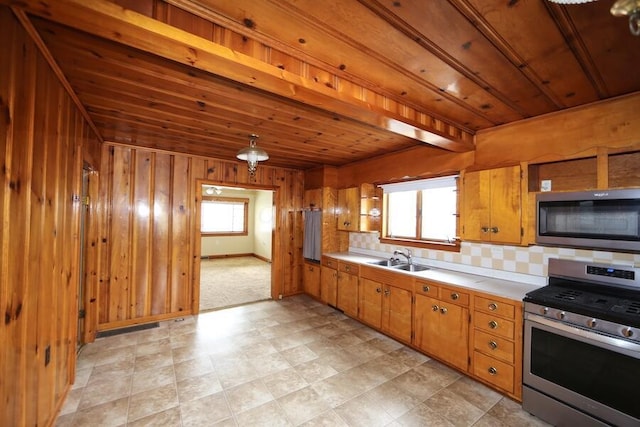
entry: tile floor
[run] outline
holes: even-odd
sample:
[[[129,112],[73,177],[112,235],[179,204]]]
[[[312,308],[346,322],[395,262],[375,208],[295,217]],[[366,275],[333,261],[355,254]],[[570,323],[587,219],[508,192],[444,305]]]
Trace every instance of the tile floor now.
[[[522,410],[519,404],[419,353],[303,295],[279,301],[267,301],[188,317],[181,321],[165,321],[157,328],[99,339],[83,348],[78,359],[76,380],[55,426],[367,426],[541,426],[546,424]]]

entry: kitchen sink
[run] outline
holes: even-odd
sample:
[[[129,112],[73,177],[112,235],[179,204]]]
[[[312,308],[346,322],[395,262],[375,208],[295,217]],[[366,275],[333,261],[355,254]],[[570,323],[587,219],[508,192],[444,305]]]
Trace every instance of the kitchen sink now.
[[[369,264],[381,266],[390,267],[394,267],[400,265],[395,259],[391,260],[392,259],[386,259],[388,260],[383,260],[379,261],[369,262]]]
[[[401,265],[397,265],[392,267],[399,270],[402,270],[412,272],[417,272],[422,271],[429,270],[429,267],[423,265],[415,264],[403,264]]]

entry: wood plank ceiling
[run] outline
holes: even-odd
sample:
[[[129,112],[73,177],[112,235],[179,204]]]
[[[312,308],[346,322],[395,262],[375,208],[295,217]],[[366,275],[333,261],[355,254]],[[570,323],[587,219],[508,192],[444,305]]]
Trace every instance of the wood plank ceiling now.
[[[259,133],[258,144],[270,154],[271,165],[304,169],[324,164],[341,165],[427,143],[435,150],[471,151],[476,131],[625,94],[640,91],[640,37],[631,36],[625,19],[613,17],[608,11],[614,1],[602,0],[582,5],[560,6],[544,0],[321,0],[92,0],[44,0],[0,1],[13,7],[40,38],[104,140],[226,159],[248,144],[248,133]]]

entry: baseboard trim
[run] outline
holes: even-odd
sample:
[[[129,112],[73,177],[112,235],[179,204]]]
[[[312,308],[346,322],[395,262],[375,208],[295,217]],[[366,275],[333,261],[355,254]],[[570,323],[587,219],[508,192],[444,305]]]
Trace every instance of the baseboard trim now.
[[[211,255],[205,255],[201,256],[201,259],[222,259],[240,257],[254,257],[259,259],[265,262],[271,263],[271,260],[254,253],[243,253],[239,254],[233,254]]]

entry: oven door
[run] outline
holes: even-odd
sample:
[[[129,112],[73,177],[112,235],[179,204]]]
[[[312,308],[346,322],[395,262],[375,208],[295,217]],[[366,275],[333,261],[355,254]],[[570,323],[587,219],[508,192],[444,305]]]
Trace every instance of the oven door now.
[[[531,313],[525,313],[525,330],[523,378],[524,385],[542,394],[600,420],[620,426],[633,425],[640,425],[640,406],[637,398],[640,376],[640,345],[596,333],[551,320]],[[544,414],[535,414],[544,419]]]

